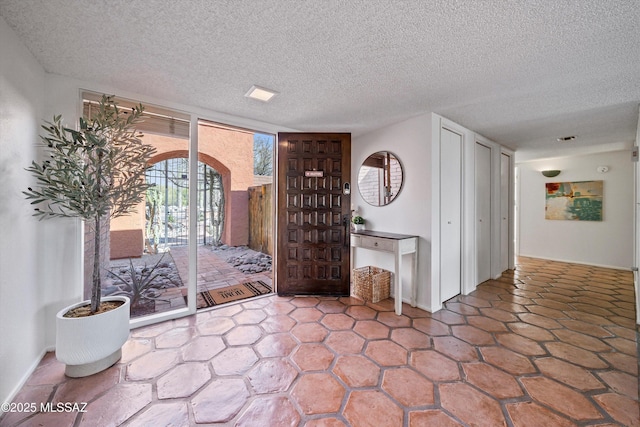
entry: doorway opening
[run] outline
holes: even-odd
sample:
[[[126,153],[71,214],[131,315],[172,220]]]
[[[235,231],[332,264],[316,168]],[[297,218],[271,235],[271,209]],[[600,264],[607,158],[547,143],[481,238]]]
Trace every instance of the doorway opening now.
[[[103,295],[125,294],[132,299],[132,317],[137,325],[163,320],[192,309],[188,302],[189,286],[196,287],[196,308],[203,308],[233,300],[242,290],[233,289],[229,298],[207,298],[206,292],[242,284],[253,296],[272,291],[271,261],[273,234],[271,195],[275,136],[200,120],[192,120],[189,115],[158,107],[145,105],[145,120],[137,128],[144,133],[143,142],[154,146],[156,150],[144,178],[150,186],[135,213],[106,222],[107,231],[102,236],[103,248]],[[197,167],[190,162],[191,129],[197,124],[198,135],[197,154]],[[83,95],[85,115],[90,115],[97,95],[85,91]],[[85,231],[85,254],[91,254],[93,237],[88,226]],[[120,108],[138,104],[130,100],[117,99]],[[90,287],[90,278],[85,267],[85,295]],[[189,275],[190,266],[196,266],[197,275]],[[92,260],[85,255],[85,264]]]

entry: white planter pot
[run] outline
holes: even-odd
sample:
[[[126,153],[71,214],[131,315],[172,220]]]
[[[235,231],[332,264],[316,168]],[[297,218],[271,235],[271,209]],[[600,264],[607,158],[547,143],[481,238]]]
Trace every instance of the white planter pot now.
[[[96,315],[78,318],[66,318],[62,316],[70,310],[90,303],[90,301],[85,301],[65,308],[56,314],[56,358],[67,365],[65,375],[72,377],[84,377],[101,371],[111,366],[121,358],[121,348],[129,337],[130,299],[124,296],[103,297],[101,301],[124,301],[121,306],[113,310]]]
[[[354,231],[358,232],[360,231],[364,231],[365,229],[365,224],[354,224]]]

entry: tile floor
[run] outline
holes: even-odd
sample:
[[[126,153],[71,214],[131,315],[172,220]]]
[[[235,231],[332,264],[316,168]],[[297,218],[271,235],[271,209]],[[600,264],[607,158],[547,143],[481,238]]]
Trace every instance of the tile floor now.
[[[498,280],[485,282],[472,295],[457,297],[447,303],[445,309],[433,314],[404,305],[402,317],[394,315],[392,299],[368,306],[354,298],[284,298],[273,295],[134,330],[124,348],[122,361],[104,372],[84,379],[65,379],[63,366],[48,353],[14,401],[19,402],[88,402],[85,413],[4,414],[0,425],[45,426],[184,426],[200,424],[252,426],[528,426],[640,426],[638,398],[638,335],[635,323],[633,279],[629,272],[521,258],[516,270]]]

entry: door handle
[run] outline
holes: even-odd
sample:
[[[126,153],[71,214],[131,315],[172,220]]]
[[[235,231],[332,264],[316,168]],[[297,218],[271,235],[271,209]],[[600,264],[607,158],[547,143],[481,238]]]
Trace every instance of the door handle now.
[[[344,230],[344,241],[343,243],[345,247],[349,247],[349,223],[350,225],[349,215],[343,215],[342,224],[343,222]]]

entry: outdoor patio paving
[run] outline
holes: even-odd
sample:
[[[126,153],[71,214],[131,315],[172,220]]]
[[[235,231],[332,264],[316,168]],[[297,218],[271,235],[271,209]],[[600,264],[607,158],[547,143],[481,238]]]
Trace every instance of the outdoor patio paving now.
[[[226,251],[215,250],[208,246],[197,246],[197,293],[253,281],[262,281],[273,288],[271,271],[250,274],[244,273],[231,265],[226,260],[229,255],[241,253],[247,249],[241,248],[231,248]],[[188,280],[188,246],[174,246],[169,252],[179,272],[184,287],[169,288],[165,290],[160,300],[156,300],[156,313],[187,306],[184,297]]]

